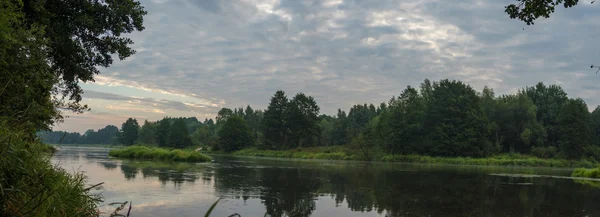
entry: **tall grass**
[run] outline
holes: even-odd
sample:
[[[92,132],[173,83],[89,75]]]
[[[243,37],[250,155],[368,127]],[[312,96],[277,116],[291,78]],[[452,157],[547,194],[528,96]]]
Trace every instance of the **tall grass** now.
[[[504,154],[483,158],[457,157],[437,157],[418,155],[393,155],[381,153],[375,153],[372,161],[389,162],[420,163],[435,164],[483,165],[514,166],[549,167],[568,167],[572,168],[579,167],[591,168],[599,165],[598,163],[582,159],[584,160],[548,159],[539,158],[534,156],[518,154]],[[344,160],[363,160],[359,153],[342,146],[333,146],[331,147],[314,147],[298,149],[284,150],[260,150],[252,148],[242,150],[230,153],[234,155],[265,157],[309,159]]]
[[[161,148],[142,146],[131,146],[120,149],[113,149],[109,151],[109,156],[122,158],[139,159],[148,159],[167,160],[185,162],[204,162],[211,161],[210,157],[204,154],[198,152],[192,151],[185,151],[177,149],[169,150]]]
[[[98,216],[97,203],[101,201],[100,195],[91,192],[92,188],[86,187],[86,176],[82,173],[71,174],[61,168],[50,163],[48,152],[48,146],[38,141],[31,139],[22,133],[11,132],[0,124],[0,216]]]
[[[594,178],[600,178],[600,168],[594,168],[590,169],[578,168],[579,169],[575,169],[571,175],[573,177]]]

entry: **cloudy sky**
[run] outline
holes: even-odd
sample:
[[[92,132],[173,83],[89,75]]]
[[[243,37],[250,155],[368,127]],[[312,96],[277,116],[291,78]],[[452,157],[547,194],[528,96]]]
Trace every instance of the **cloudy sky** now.
[[[301,92],[314,96],[321,107],[322,113],[333,114],[339,108],[346,109],[357,103],[380,103],[399,93],[408,85],[418,85],[425,79],[437,80],[446,78],[462,80],[480,91],[486,84],[500,94],[514,92],[519,88],[533,85],[539,81],[549,84],[559,84],[573,97],[582,97],[591,109],[599,104],[600,77],[590,67],[591,63],[600,65],[600,5],[585,0],[579,6],[569,9],[559,8],[551,18],[537,21],[534,26],[527,26],[522,22],[510,19],[504,12],[504,7],[513,0],[340,0],[141,0],[148,13],[145,20],[146,31],[131,34],[137,54],[108,68],[103,68],[95,83],[84,84],[84,101],[93,110],[82,115],[72,115],[53,129],[83,132],[88,129],[97,129],[109,124],[120,125],[128,116],[142,120],[156,120],[166,116],[195,116],[200,119],[214,117],[220,108],[250,105],[255,108],[265,109],[271,95],[280,88],[290,95]]]

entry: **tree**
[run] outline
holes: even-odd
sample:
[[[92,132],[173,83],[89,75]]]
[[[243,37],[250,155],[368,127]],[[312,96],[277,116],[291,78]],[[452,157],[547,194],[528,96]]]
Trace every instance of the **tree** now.
[[[94,81],[93,76],[99,73],[98,67],[109,67],[113,62],[112,55],[116,53],[121,61],[135,53],[129,46],[134,42],[127,37],[123,37],[124,33],[144,30],[143,17],[147,13],[138,1],[129,0],[117,1],[76,1],[48,0],[44,1],[24,0],[21,10],[24,14],[26,28],[31,29],[44,26],[44,31],[39,39],[45,41],[45,50],[47,54],[47,62],[50,66],[48,74],[57,76],[56,84],[52,93],[62,93],[62,98],[55,99],[56,105],[78,112],[84,111],[88,107],[79,105],[83,91],[79,85],[79,81]],[[65,98],[70,102],[66,103]]]
[[[497,133],[501,138],[502,147],[504,152],[512,152],[529,153],[532,147],[543,147],[546,136],[546,132],[544,128],[537,120],[537,108],[529,97],[523,91],[519,91],[519,93],[512,95],[506,95],[497,99],[495,110],[490,119],[494,121],[498,127]]]
[[[134,144],[138,137],[139,125],[136,119],[129,118],[122,124],[121,133],[121,141],[123,145],[129,146]]]
[[[252,145],[254,141],[252,136],[251,131],[245,120],[241,117],[236,115],[236,116],[229,117],[222,127],[218,132],[220,149],[224,150],[226,152],[230,152],[242,149],[243,148]]]
[[[157,127],[155,135],[156,135],[156,141],[159,147],[166,147],[168,146],[167,141],[168,143],[168,138],[171,126],[170,120],[166,117],[164,118],[158,122],[158,127]]]
[[[216,124],[220,124],[225,122],[227,119],[227,118],[232,116],[233,115],[233,111],[231,109],[227,108],[223,108],[218,111],[218,114],[216,118]]]
[[[490,143],[487,139],[489,132],[487,127],[488,121],[482,109],[475,91],[469,86],[459,81],[450,81],[445,79],[433,85],[433,89],[425,120],[425,127],[428,133],[429,140],[431,141],[430,154],[442,156],[471,156],[476,157],[485,156],[487,147]]]
[[[582,99],[578,98],[579,99],[569,99],[562,108],[558,117],[559,129],[558,127],[559,139],[559,151],[567,157],[575,159],[581,157],[586,146],[591,145],[592,140],[591,135],[590,123],[591,121],[588,109],[586,104]]]
[[[505,11],[511,19],[516,19],[520,20],[524,22],[528,25],[533,25],[535,20],[541,17],[545,18],[549,18],[551,14],[555,12],[555,7],[561,5],[565,8],[569,8],[577,5],[580,0],[515,0],[518,2],[515,4],[511,4],[505,7]],[[591,2],[594,3],[594,1]]]
[[[314,136],[318,135],[318,115],[320,109],[313,97],[309,96],[308,97],[302,93],[298,93],[289,103],[287,107],[287,111],[286,116],[287,124],[291,134],[295,141],[294,142],[298,147],[302,147],[304,142]]]
[[[143,125],[140,130],[138,141],[143,144],[156,144],[156,136],[158,124],[157,123],[153,123],[146,120],[145,120]]]
[[[557,117],[559,114],[563,105],[568,101],[567,93],[558,85],[551,85],[547,86],[540,82],[532,87],[526,87],[525,92],[537,108],[536,115],[538,122],[543,125],[548,136],[544,142],[544,144],[557,147],[559,138]]]
[[[20,130],[32,135],[37,130],[49,130],[51,125],[60,120],[60,111],[55,108],[51,92],[56,81],[46,62],[47,56],[44,47],[47,43],[43,36],[43,26],[37,25],[27,28],[24,14],[19,12],[23,6],[20,1],[1,1],[0,6],[0,117],[11,124],[7,125],[14,130]]]
[[[600,106],[597,106],[593,111],[590,116],[591,116],[591,126],[592,134],[594,142],[595,145],[600,146]]]
[[[288,100],[286,96],[284,91],[278,90],[271,99],[268,108],[265,110],[262,125],[265,147],[275,149],[280,149],[285,146],[288,135],[286,117],[288,106]]]
[[[215,140],[215,136],[214,135],[213,136],[210,128],[208,125],[204,125],[196,130],[191,136],[192,140],[194,141],[200,145],[212,145]]]
[[[187,127],[183,119],[181,118],[177,118],[173,123],[170,129],[167,142],[168,146],[178,149],[181,149],[192,145],[190,136],[189,135]]]
[[[385,139],[383,140],[384,148],[392,154],[399,153],[406,154],[423,153],[423,148],[420,144],[424,135],[423,129],[423,125],[425,114],[425,106],[423,98],[419,95],[418,91],[410,86],[408,86],[398,98],[391,98],[389,105],[388,112],[381,116],[381,123],[377,127],[377,131],[381,132]]]

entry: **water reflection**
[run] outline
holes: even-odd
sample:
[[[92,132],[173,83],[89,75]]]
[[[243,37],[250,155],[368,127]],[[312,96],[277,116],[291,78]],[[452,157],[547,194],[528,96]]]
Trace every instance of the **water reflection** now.
[[[265,212],[275,217],[342,216],[488,216],[492,217],[517,216],[600,216],[600,208],[594,203],[600,200],[600,189],[597,183],[551,178],[493,176],[492,173],[519,173],[561,175],[568,175],[570,170],[558,170],[523,168],[438,166],[426,165],[370,164],[322,161],[317,162],[272,160],[215,156],[215,162],[198,164],[139,161],[126,161],[107,158],[98,158],[99,153],[93,153],[94,158],[76,162],[83,164],[93,162],[101,170],[110,174],[120,174],[121,180],[115,179],[106,190],[125,188],[128,192],[121,194],[111,191],[108,195],[114,198],[138,195],[135,200],[140,204],[136,210],[143,216],[159,216],[163,215],[194,216],[204,212],[214,199],[202,195],[227,198],[216,211],[224,216],[237,212],[244,216],[261,216]],[[68,154],[71,158],[88,156]],[[156,188],[154,183],[161,184]]]

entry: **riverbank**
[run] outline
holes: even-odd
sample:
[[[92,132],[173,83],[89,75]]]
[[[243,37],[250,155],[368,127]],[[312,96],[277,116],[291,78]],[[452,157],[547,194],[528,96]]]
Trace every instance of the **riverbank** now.
[[[584,169],[586,168],[579,168],[573,171],[572,175],[570,176],[574,177],[591,178],[600,178],[600,168],[596,167],[598,168]]]
[[[598,167],[598,163],[586,160],[546,159],[538,158],[533,156],[518,154],[503,154],[482,158],[458,157],[437,157],[417,155],[400,155],[378,154],[372,154],[372,161],[385,162],[419,163],[434,164],[480,165],[515,166],[548,167],[586,168]],[[345,160],[351,160],[364,161],[365,159],[359,154],[340,146],[332,146],[330,147],[314,147],[298,149],[284,150],[271,150],[245,149],[230,153],[232,155],[244,156],[267,157],[303,159]]]
[[[198,152],[192,151],[186,151],[178,149],[169,150],[161,148],[142,146],[131,146],[123,148],[117,149],[113,149],[109,151],[108,155],[112,157],[124,158],[135,159],[149,159],[166,160],[184,162],[204,162],[211,161],[210,157],[204,154]]]

